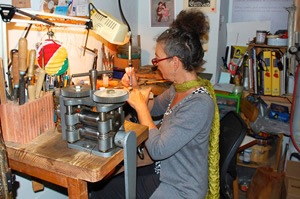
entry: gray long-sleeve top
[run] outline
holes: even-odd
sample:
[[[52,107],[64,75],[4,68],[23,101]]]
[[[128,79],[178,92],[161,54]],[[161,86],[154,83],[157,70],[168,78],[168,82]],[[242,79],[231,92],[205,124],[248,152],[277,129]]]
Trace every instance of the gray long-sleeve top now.
[[[150,155],[154,160],[161,161],[160,174],[160,185],[150,198],[157,199],[165,198],[172,199],[182,198],[193,199],[200,199],[205,198],[208,186],[208,144],[212,121],[214,114],[214,102],[208,93],[201,93],[197,90],[188,96],[178,104],[168,110],[168,107],[171,103],[175,94],[175,88],[172,86],[162,94],[154,99],[154,106],[150,115],[164,115],[162,124],[159,130],[155,129],[150,130],[149,134],[149,138],[146,142],[147,149]]]

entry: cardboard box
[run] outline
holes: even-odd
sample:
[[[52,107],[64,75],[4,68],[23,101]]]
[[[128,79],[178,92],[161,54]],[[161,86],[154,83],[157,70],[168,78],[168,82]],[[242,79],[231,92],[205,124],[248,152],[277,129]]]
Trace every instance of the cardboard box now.
[[[31,1],[29,0],[12,0],[12,5],[18,8],[31,8]]]
[[[288,122],[290,118],[289,110],[287,106],[284,106],[279,104],[271,103],[270,108],[269,114],[269,118],[276,120],[278,120],[284,122]]]
[[[114,60],[114,68],[121,69],[126,69],[124,68],[128,67],[128,63],[129,61],[128,59],[118,58],[120,57],[115,57]],[[140,59],[133,59],[131,60],[132,62],[132,68],[133,66],[136,71],[139,67],[140,69],[141,63]]]
[[[269,158],[269,154],[272,148],[270,145],[265,146],[257,144],[251,147],[252,150],[251,155],[251,162],[259,163],[263,163],[267,162],[267,161]]]
[[[300,199],[300,174],[299,170],[300,166],[300,162],[288,160],[286,164],[286,170],[285,181],[286,199]]]

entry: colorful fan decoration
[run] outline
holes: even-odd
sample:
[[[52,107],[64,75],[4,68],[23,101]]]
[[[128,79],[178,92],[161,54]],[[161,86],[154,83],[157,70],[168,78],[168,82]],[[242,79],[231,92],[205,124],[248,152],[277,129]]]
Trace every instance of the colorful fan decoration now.
[[[37,58],[38,64],[40,68],[44,68],[47,74],[52,76],[64,74],[68,69],[69,64],[68,60],[68,56],[66,48],[62,46],[59,42],[52,40],[47,40],[40,44],[38,48],[37,53]]]

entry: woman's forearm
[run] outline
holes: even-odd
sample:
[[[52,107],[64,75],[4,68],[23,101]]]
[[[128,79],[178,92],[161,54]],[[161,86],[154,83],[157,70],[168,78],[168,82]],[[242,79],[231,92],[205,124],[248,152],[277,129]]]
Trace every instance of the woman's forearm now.
[[[149,130],[155,128],[157,128],[154,122],[153,121],[153,120],[149,111],[148,107],[145,104],[145,106],[137,108],[136,110],[137,112],[139,123],[141,124],[149,127]],[[152,99],[151,101],[153,101]]]

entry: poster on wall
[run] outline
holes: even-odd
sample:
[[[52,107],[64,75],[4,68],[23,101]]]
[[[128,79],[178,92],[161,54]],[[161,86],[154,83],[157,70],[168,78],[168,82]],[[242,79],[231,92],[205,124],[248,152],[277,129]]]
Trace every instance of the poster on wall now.
[[[185,9],[190,8],[199,8],[201,11],[206,12],[216,12],[216,0],[184,0],[184,4],[183,8]]]
[[[169,27],[170,23],[173,22],[174,18],[174,0],[151,0],[150,2],[151,4],[150,9],[151,7],[150,15],[151,13],[151,18],[150,16],[151,22],[151,27]]]

